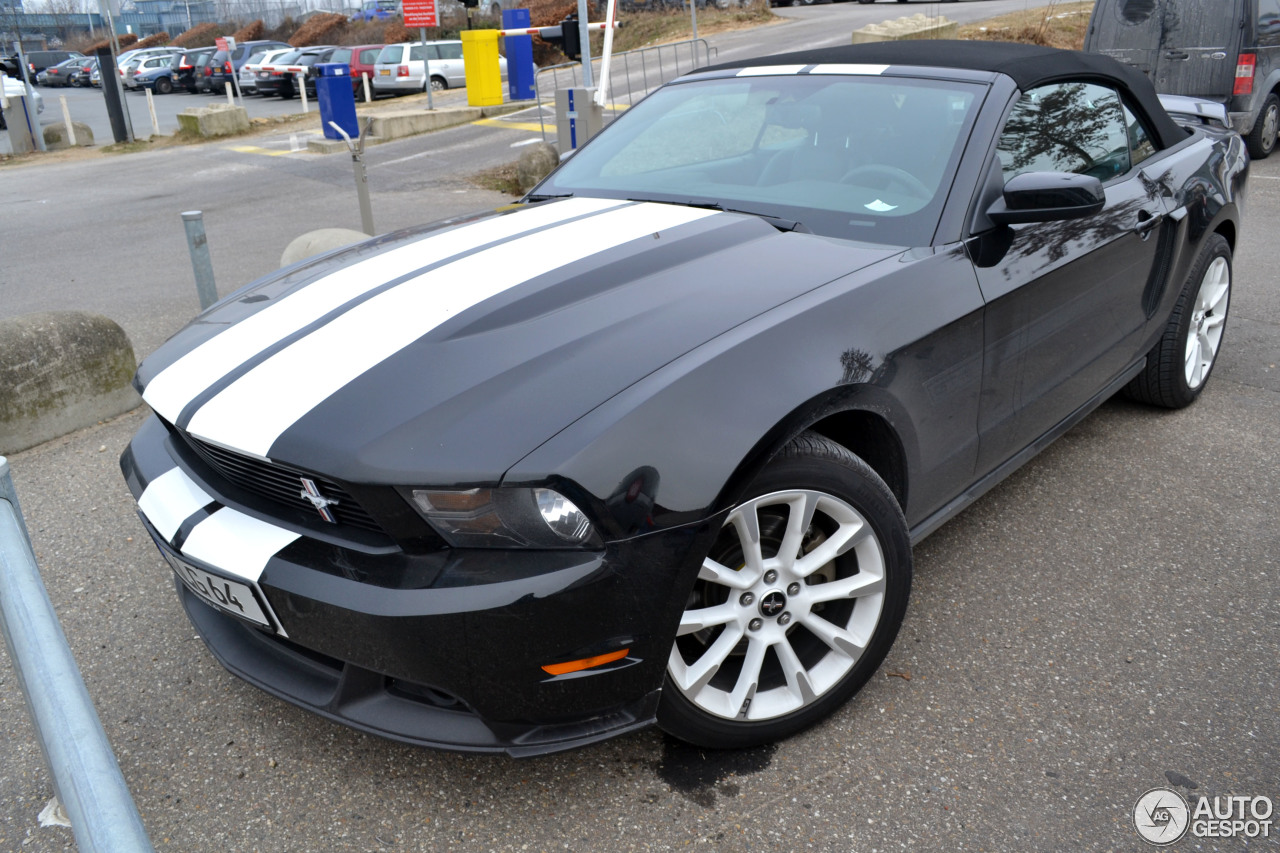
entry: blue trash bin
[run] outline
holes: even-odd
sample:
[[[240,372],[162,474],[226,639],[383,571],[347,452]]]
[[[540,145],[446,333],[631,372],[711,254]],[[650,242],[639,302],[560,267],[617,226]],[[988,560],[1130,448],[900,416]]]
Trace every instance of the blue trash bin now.
[[[354,140],[359,136],[359,126],[356,113],[354,96],[349,66],[345,63],[318,63],[315,67],[319,75],[316,81],[316,89],[323,131],[326,138],[339,140],[343,136],[331,127],[330,122],[334,122]]]
[[[505,37],[505,55],[507,60],[508,88],[509,99],[514,101],[535,99],[535,81],[536,67],[533,60],[532,37],[528,35]],[[503,29],[523,29],[531,27],[531,14],[529,9],[505,9],[502,14]]]

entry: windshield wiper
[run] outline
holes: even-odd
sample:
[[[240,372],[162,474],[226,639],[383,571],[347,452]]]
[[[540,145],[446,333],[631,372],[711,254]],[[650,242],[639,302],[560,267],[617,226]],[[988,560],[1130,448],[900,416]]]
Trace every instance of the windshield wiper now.
[[[534,203],[543,201],[567,198],[573,197],[573,193],[564,193],[560,194],[544,194],[528,195],[523,200],[528,203]]]
[[[802,222],[756,211],[727,207],[720,202],[703,199],[673,200],[641,199],[627,199],[633,201],[657,201],[691,207],[714,210],[723,212],[744,214],[760,218],[782,232],[812,233]]]

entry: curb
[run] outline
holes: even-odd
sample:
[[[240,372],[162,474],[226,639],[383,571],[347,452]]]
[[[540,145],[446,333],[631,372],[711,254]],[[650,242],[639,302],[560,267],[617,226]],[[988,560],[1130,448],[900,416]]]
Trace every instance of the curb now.
[[[446,106],[430,111],[423,109],[378,110],[360,114],[361,119],[367,117],[372,119],[372,127],[366,142],[375,144],[399,138],[404,138],[467,123],[481,119],[526,109],[537,104],[532,101],[522,101],[482,107],[468,106]],[[307,152],[322,154],[345,153],[349,151],[345,141],[325,138],[307,140]]]
[[[122,328],[104,316],[75,311],[33,313],[0,320],[0,455],[20,451],[135,408],[142,401],[130,383],[137,365],[132,346]]]

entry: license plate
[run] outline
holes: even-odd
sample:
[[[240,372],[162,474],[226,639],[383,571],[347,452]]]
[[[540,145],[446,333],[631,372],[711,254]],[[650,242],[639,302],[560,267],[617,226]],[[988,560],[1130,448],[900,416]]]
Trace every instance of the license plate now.
[[[390,76],[390,73],[389,69],[379,69],[379,76]]]
[[[210,573],[163,551],[163,555],[185,586],[207,603],[219,609],[273,630],[273,626],[258,602],[253,588],[247,584]]]

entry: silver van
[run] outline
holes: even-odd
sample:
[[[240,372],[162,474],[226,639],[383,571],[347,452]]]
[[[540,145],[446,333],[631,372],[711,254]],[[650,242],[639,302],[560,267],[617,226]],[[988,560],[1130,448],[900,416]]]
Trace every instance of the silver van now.
[[[1086,51],[1104,54],[1141,69],[1153,82],[1158,93],[1204,98],[1226,105],[1233,127],[1245,137],[1251,157],[1262,160],[1274,150],[1280,125],[1280,0],[1098,0],[1093,11],[1084,46]]]

